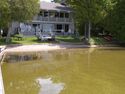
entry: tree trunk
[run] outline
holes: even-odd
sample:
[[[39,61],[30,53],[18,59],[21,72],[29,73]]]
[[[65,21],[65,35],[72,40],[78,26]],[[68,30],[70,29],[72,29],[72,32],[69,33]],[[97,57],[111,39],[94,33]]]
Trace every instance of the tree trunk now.
[[[88,43],[90,43],[91,35],[91,22],[89,20],[88,25]]]
[[[87,25],[85,22],[85,28],[84,33],[85,41],[87,38],[87,34],[86,36],[87,29],[86,25]]]
[[[89,22],[85,23],[85,34],[84,32],[85,39],[88,45],[89,43],[90,45],[91,33],[91,21],[87,21]]]
[[[12,29],[12,23],[10,23],[9,26],[8,33],[6,39],[6,43],[9,43],[10,41]]]

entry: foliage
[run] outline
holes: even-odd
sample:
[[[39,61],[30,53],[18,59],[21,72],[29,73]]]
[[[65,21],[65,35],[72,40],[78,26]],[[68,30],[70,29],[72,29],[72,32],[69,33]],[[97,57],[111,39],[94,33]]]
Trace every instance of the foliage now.
[[[93,23],[97,23],[107,15],[106,13],[106,9],[109,9],[106,7],[110,6],[110,0],[79,0],[81,1],[75,0],[68,0],[68,2],[73,9],[75,10],[75,14],[76,14],[75,16],[77,21],[80,22],[84,22],[82,21],[87,22],[89,20]]]
[[[8,2],[7,1],[9,0],[0,0],[0,28],[4,27],[8,24],[9,18],[9,11],[10,11]]]
[[[32,19],[35,14],[36,16],[37,11],[38,13],[39,6],[38,8],[39,5],[38,0],[10,0],[9,3],[11,11],[10,13],[11,21],[20,21],[18,22],[22,21],[31,20]]]
[[[39,0],[0,0],[0,26],[1,28],[5,26],[6,24],[7,26],[9,22],[10,23],[13,21],[18,21],[20,22],[30,20],[32,19],[35,14],[36,16],[37,11],[38,13],[39,5]]]
[[[125,9],[124,11],[125,7],[124,4],[125,6],[125,1],[123,0],[116,0],[117,2],[113,9],[113,10],[110,11],[108,16],[106,17],[105,22],[106,20],[105,24],[105,28],[109,31],[116,37],[121,40],[125,40],[125,15],[124,17],[125,13]]]
[[[12,30],[12,23],[15,22],[21,22],[28,21],[32,20],[34,16],[38,13],[39,7],[39,0],[4,0],[0,1],[0,16],[1,14],[0,19],[1,23],[0,21],[0,27],[3,28],[6,26],[4,25],[8,26],[9,29],[8,32],[6,40],[6,42],[9,42],[10,41],[10,37]]]
[[[74,12],[75,16],[75,19],[76,25],[81,32],[86,32],[84,33],[86,38],[88,38],[88,40],[90,40],[91,30],[92,32],[92,27],[93,27],[97,24],[104,20],[104,19],[107,15],[109,10],[111,9],[113,4],[112,0],[79,0],[81,1],[77,0],[67,0],[67,3],[74,9],[75,13]]]
[[[93,44],[96,45],[103,45],[105,42],[104,38],[98,37],[92,37],[90,41],[90,44],[93,45]]]

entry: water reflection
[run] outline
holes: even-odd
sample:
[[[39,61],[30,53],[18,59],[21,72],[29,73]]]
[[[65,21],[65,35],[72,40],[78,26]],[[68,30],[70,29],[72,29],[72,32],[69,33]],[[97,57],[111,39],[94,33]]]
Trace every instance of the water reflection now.
[[[92,48],[88,49],[87,61],[88,63],[88,70],[90,68],[91,62],[91,54],[94,52],[95,48]]]
[[[46,79],[38,78],[36,81],[39,83],[40,87],[40,89],[39,94],[60,94],[60,93],[64,88],[64,83],[54,83],[51,79],[51,78]]]

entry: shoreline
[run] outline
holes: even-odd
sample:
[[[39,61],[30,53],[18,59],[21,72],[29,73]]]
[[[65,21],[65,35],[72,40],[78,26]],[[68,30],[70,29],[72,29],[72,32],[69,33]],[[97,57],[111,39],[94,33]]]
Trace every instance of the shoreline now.
[[[95,45],[85,45],[79,44],[81,45],[67,44],[34,44],[32,45],[20,45],[10,46],[6,46],[6,50],[5,48],[1,53],[12,52],[28,52],[41,51],[45,51],[58,50],[63,49],[78,48],[96,48],[99,46]]]
[[[13,44],[15,45],[11,44],[13,45],[1,46],[0,47],[2,50],[0,52],[0,60],[1,58],[1,57],[4,53],[9,52],[31,52],[46,51],[59,50],[63,49],[67,49],[80,48],[125,48],[123,47],[111,45],[91,45],[77,44],[54,44],[48,43],[50,44],[39,44],[25,45],[15,44],[17,45]]]

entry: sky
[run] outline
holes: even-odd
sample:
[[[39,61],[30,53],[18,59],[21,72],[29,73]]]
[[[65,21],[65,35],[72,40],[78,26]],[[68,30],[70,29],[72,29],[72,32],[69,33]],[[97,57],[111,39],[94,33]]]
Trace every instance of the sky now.
[[[39,0],[42,1],[51,2],[51,0]]]

